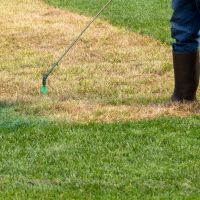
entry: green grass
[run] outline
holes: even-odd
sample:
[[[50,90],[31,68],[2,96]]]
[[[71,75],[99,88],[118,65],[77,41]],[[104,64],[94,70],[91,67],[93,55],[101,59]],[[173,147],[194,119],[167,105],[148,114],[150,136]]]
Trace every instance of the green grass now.
[[[116,199],[194,199],[200,197],[200,134],[200,117],[192,117],[184,119],[176,118],[163,118],[152,120],[133,122],[102,124],[93,123],[87,124],[67,124],[63,122],[56,122],[45,119],[28,116],[19,116],[14,110],[14,108],[1,105],[0,113],[0,181],[0,199]]]
[[[171,1],[167,0],[130,0],[127,2],[120,0],[114,0],[111,6],[102,14],[104,18],[113,24],[117,26],[124,27],[132,31],[136,31],[142,34],[147,34],[152,36],[164,42],[169,43],[171,42],[170,31],[170,25],[171,5]],[[95,0],[95,4],[93,0],[69,0],[44,0],[47,2],[55,6],[64,8],[84,14],[91,15],[95,15],[100,8],[107,0]]]

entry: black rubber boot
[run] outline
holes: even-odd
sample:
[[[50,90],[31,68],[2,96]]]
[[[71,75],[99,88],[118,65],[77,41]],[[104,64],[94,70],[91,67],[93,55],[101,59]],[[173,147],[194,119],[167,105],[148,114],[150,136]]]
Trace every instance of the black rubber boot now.
[[[181,53],[173,52],[174,76],[175,74],[175,86],[174,93],[171,99],[174,102],[192,101],[196,101],[196,93],[198,88],[199,82],[200,71],[199,56],[199,52],[197,51],[195,52],[191,52]]]

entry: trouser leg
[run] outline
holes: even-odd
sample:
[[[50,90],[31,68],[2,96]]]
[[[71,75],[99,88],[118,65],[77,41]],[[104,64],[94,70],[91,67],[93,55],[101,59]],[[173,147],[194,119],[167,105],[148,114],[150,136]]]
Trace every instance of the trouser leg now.
[[[173,58],[174,70],[175,84],[174,93],[172,97],[172,101],[182,101],[187,100],[192,101],[196,99],[196,92],[198,87],[199,81],[200,66],[199,63],[199,55],[198,51],[199,43],[200,17],[200,13],[199,13],[197,1],[200,1],[200,0],[173,0],[173,13],[171,21],[171,26],[172,36],[175,40],[172,46],[173,48]]]

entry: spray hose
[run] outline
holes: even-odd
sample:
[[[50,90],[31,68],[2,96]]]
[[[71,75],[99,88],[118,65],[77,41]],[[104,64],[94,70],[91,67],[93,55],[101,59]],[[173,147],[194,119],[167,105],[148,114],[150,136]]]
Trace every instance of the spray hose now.
[[[79,40],[81,37],[91,25],[99,16],[108,6],[113,0],[109,0],[102,8],[97,14],[87,25],[81,32],[72,42],[64,51],[63,53],[56,62],[52,64],[50,68],[49,68],[45,74],[43,74],[42,84],[42,88],[41,90],[42,94],[46,94],[47,92],[47,88],[46,86],[47,80],[49,76],[59,64],[60,62],[65,56]]]

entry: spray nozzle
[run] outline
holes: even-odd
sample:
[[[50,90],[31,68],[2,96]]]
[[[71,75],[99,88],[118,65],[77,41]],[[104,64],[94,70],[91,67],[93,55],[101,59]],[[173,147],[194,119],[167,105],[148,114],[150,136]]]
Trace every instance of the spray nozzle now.
[[[43,95],[44,93],[44,96],[47,92],[46,81],[47,83],[47,78],[46,74],[43,75],[42,86],[41,91]]]

